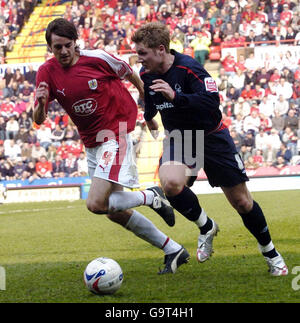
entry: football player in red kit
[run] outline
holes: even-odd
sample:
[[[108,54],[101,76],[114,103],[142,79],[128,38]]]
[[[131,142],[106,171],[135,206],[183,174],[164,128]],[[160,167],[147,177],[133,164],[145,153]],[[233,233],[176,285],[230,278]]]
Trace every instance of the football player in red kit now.
[[[133,157],[133,151],[130,133],[135,127],[137,112],[137,107],[132,97],[123,84],[122,79],[127,78],[139,91],[143,98],[143,84],[138,75],[134,73],[127,63],[101,50],[84,50],[79,52],[76,47],[77,31],[73,24],[62,18],[58,18],[49,23],[46,32],[46,39],[49,50],[54,54],[53,58],[45,62],[38,70],[36,84],[37,88],[35,109],[33,114],[34,120],[37,124],[43,123],[47,117],[48,103],[55,99],[58,101],[77,127],[81,138],[86,148],[89,171],[92,181],[87,200],[87,208],[92,212],[98,214],[107,214],[108,218],[126,228],[142,239],[163,250],[165,254],[165,266],[159,274],[174,273],[179,266],[188,261],[189,255],[185,248],[168,237],[139,212],[130,208],[142,205],[148,205],[158,213],[170,226],[174,225],[174,212],[158,186],[143,191],[129,192],[124,192],[122,187],[138,188],[138,178],[137,169]]]

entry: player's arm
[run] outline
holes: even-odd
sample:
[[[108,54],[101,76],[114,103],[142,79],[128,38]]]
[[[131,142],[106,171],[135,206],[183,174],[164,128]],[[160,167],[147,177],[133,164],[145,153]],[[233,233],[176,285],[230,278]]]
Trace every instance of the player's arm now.
[[[49,93],[48,84],[45,82],[40,82],[36,90],[36,102],[35,107],[33,113],[33,121],[37,124],[39,125],[43,123],[47,117],[46,109],[47,107],[49,97]]]
[[[129,81],[138,89],[139,93],[141,99],[144,100],[144,85],[142,81],[137,73],[133,71],[133,73],[131,74],[126,75],[125,79],[126,78]]]

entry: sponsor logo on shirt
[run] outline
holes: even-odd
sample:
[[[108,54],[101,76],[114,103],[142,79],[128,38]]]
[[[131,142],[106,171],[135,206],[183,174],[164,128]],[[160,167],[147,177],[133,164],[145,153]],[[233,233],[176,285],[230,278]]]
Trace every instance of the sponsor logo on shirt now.
[[[79,116],[83,116],[83,117],[91,115],[96,109],[97,107],[97,102],[95,99],[91,98],[87,99],[83,99],[76,102],[72,105],[73,110],[75,114],[75,115]]]
[[[168,102],[164,102],[163,104],[157,105],[156,104],[156,109],[158,110],[162,110],[170,108],[173,108],[174,106],[172,103]]]
[[[209,77],[208,77],[204,79],[204,83],[205,85],[206,91],[211,92],[218,92],[217,86],[213,78]]]

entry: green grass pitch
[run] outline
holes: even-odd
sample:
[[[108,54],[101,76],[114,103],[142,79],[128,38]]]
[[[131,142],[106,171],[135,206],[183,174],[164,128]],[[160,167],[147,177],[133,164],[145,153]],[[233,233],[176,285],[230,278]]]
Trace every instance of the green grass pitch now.
[[[205,263],[198,264],[195,257],[198,233],[196,226],[177,213],[175,227],[170,228],[150,208],[144,207],[137,208],[151,220],[164,232],[187,248],[191,255],[190,263],[181,266],[175,275],[156,275],[163,262],[163,252],[137,238],[130,232],[111,222],[104,215],[95,215],[86,210],[85,201],[12,204],[0,205],[0,264],[6,271],[6,290],[0,290],[0,303],[48,302],[97,303],[179,303],[228,302],[299,302],[300,291],[293,287],[300,285],[300,278],[291,270],[300,265],[300,191],[291,191],[259,192],[252,194],[262,207],[266,216],[274,244],[286,260],[290,273],[285,277],[271,277],[267,271],[267,265],[258,250],[256,242],[243,226],[240,216],[230,207],[223,194],[207,195],[199,195],[200,202],[210,216],[214,218],[219,225],[221,231],[214,241],[214,253],[211,259]],[[116,294],[109,296],[97,296],[87,291],[83,283],[83,272],[87,264],[93,259],[101,256],[109,257],[118,261],[123,270],[124,280],[120,289]]]

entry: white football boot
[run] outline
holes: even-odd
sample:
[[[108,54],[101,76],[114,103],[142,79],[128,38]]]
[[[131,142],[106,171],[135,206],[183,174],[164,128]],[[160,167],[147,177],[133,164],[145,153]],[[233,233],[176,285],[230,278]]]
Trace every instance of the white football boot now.
[[[204,235],[200,234],[198,238],[197,258],[198,262],[202,263],[209,259],[213,252],[213,240],[219,231],[219,228],[217,224],[214,220],[212,220],[213,224],[213,226],[211,230],[210,230],[205,234]]]
[[[288,268],[285,263],[283,258],[277,251],[278,255],[279,256],[273,257],[275,258],[264,257],[266,261],[269,268],[269,271],[272,276],[284,276],[288,275]]]

